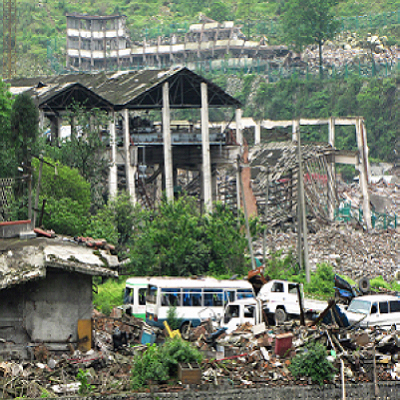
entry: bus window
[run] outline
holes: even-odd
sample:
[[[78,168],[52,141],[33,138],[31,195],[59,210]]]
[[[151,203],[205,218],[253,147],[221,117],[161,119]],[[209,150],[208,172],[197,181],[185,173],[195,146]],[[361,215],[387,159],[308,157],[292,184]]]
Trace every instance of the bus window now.
[[[133,299],[133,289],[129,288],[125,288],[124,295],[123,304],[134,304]]]
[[[204,306],[208,307],[215,306],[222,306],[223,304],[223,293],[222,289],[204,289]]]
[[[149,285],[147,293],[147,301],[150,303],[156,304],[157,298],[157,293],[158,289],[157,286]]]
[[[224,291],[224,304],[225,306],[228,302],[232,302],[235,301],[235,291],[233,290],[226,290],[228,291]]]
[[[201,306],[202,304],[202,298],[201,289],[198,289],[191,288],[187,289],[183,289],[182,299],[183,297],[182,305],[185,306]]]
[[[252,289],[237,289],[236,296],[237,297],[236,300],[251,298],[253,298],[254,297]]]
[[[161,303],[162,306],[172,306],[176,307],[181,306],[181,297],[180,288],[163,288],[162,290]]]
[[[146,294],[147,288],[140,288],[138,293],[139,295],[139,305],[145,305],[146,303]]]

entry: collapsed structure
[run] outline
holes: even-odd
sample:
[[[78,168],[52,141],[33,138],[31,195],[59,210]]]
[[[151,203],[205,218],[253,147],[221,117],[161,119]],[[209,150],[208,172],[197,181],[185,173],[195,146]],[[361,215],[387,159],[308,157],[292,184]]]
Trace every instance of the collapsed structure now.
[[[14,239],[0,239],[0,356],[5,359],[34,358],[33,350],[40,345],[45,345],[47,350],[66,351],[71,343],[87,350],[91,348],[92,333],[91,328],[93,276],[117,277],[118,258],[103,250],[98,250],[77,244],[74,240],[38,238],[26,240]]]
[[[243,33],[240,26],[235,26],[233,21],[218,22],[203,16],[199,24],[191,24],[186,32],[175,32],[168,36],[159,36],[155,39],[143,38],[142,42],[132,42],[125,28],[126,17],[118,15],[104,16],[92,16],[73,13],[67,15],[67,57],[66,64],[68,69],[77,70],[87,70],[128,69],[149,67],[162,68],[166,66],[184,64],[191,67],[190,62],[206,60],[215,65],[224,61],[225,56],[229,55],[233,64],[244,66],[258,65],[274,58],[283,60],[289,51],[286,45],[270,46],[264,37],[257,41],[249,40]]]

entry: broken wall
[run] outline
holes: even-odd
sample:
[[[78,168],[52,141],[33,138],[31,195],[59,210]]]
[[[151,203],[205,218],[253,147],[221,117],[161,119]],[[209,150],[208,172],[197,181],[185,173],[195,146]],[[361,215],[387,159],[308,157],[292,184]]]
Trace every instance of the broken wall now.
[[[19,349],[29,342],[60,343],[66,343],[69,336],[72,335],[71,341],[77,341],[77,326],[80,319],[86,320],[91,319],[92,305],[92,276],[48,268],[46,278],[0,291],[0,351],[12,343],[13,347]]]

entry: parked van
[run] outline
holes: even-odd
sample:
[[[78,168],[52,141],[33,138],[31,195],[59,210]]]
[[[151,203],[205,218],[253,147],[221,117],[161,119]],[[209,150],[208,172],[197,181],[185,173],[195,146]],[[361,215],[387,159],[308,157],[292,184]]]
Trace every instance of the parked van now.
[[[367,295],[354,298],[349,305],[345,313],[351,326],[352,325],[358,322],[360,327],[379,326],[389,328],[394,325],[396,328],[400,328],[400,297],[389,295],[376,294],[378,295]]]

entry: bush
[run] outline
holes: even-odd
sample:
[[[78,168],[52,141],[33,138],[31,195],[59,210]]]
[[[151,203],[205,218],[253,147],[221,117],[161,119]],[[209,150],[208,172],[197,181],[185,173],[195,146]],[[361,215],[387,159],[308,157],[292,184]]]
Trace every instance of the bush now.
[[[332,380],[335,373],[335,369],[331,362],[326,359],[326,348],[322,345],[318,343],[310,343],[305,347],[303,352],[295,356],[289,366],[289,370],[295,378],[300,377],[308,377],[312,379],[312,381],[321,385],[326,380]]]
[[[96,309],[107,315],[108,315],[115,306],[119,306],[123,304],[123,294],[125,286],[125,279],[120,282],[112,279],[108,279],[104,284],[98,286],[98,291],[93,297],[93,303]]]
[[[317,264],[317,268],[315,274],[311,274],[310,284],[305,284],[305,292],[313,294],[318,294],[324,296],[334,296],[334,273],[333,269],[330,265],[325,263]]]
[[[174,307],[169,307],[167,313],[167,322],[169,326],[172,330],[175,330],[181,327],[182,319],[178,317],[176,307],[172,306]]]
[[[166,341],[162,347],[160,348],[161,356],[163,363],[167,369],[168,373],[171,377],[176,376],[178,368],[178,363],[183,362],[191,363],[192,362],[200,362],[202,358],[201,353],[189,342],[183,340],[179,338],[174,338]]]
[[[166,381],[168,378],[168,374],[163,363],[160,352],[158,347],[154,343],[154,345],[148,347],[146,351],[141,355],[137,355],[134,357],[132,370],[131,373],[131,384],[133,389],[135,390],[139,389],[144,386],[150,381]]]
[[[155,381],[159,382],[165,381],[172,377],[176,376],[178,363],[183,362],[200,362],[202,357],[200,352],[189,343],[179,338],[174,338],[166,341],[162,346],[158,347],[155,345],[149,346],[147,350],[141,355],[135,355],[131,372],[131,378],[132,388],[135,390],[142,388],[150,381]]]

